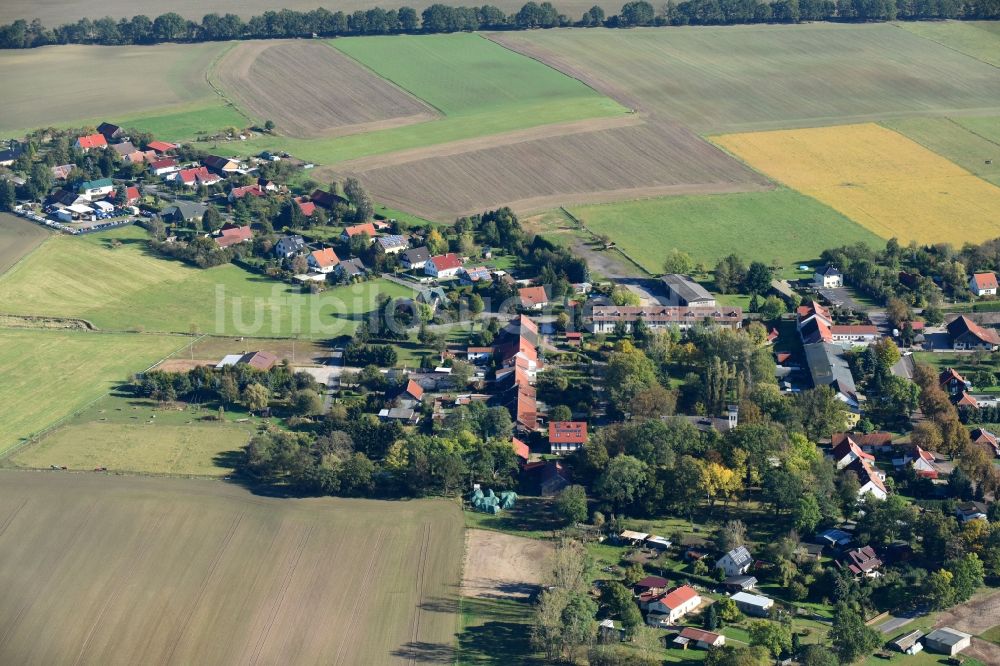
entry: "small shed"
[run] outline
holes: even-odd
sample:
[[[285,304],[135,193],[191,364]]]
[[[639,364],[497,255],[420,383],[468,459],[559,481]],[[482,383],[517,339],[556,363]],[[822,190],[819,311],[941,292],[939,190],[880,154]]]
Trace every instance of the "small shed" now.
[[[919,653],[923,650],[923,645],[920,641],[924,634],[920,630],[915,630],[899,638],[891,643],[892,647],[902,653],[912,655]]]
[[[628,542],[634,545],[639,545],[645,542],[645,541],[650,535],[646,533],[638,532],[630,530],[624,530],[619,534],[619,539],[624,542]]]

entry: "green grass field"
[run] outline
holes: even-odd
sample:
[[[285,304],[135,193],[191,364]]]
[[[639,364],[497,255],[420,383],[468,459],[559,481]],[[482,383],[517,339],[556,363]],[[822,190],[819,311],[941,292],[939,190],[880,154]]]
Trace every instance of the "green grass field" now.
[[[2,274],[21,259],[43,243],[51,233],[46,228],[10,214],[0,213],[0,274]]]
[[[379,294],[407,297],[412,291],[380,279],[337,288],[315,295],[302,293],[291,286],[229,264],[202,270],[149,254],[144,231],[137,227],[125,227],[85,238],[55,236],[0,278],[0,300],[8,313],[74,317],[88,320],[101,329],[189,333],[193,330],[211,334],[282,337],[297,333],[306,338],[329,338],[354,332],[358,317],[372,310]],[[123,241],[120,247],[112,248],[112,239]]]
[[[17,452],[10,460],[17,466],[47,469],[51,464],[65,466],[72,470],[88,470],[105,466],[112,471],[179,475],[224,476],[233,472],[232,464],[252,434],[253,428],[233,424],[209,423],[178,425],[163,425],[154,420],[134,423],[90,423],[64,427],[43,438],[39,443]]]
[[[814,263],[824,249],[844,244],[867,242],[877,246],[884,244],[882,240],[840,214],[812,199],[785,188],[768,192],[659,198],[572,208],[571,212],[596,234],[607,234],[624,251],[652,273],[662,273],[662,261],[671,249],[677,248],[690,254],[695,260],[711,266],[722,257],[734,252],[748,260],[758,260],[783,267],[783,274],[797,276],[797,265]]]
[[[666,114],[704,133],[814,126],[918,115],[956,115],[962,112],[982,114],[1000,108],[1000,80],[993,66],[889,24],[849,25],[821,23],[792,26],[770,25],[619,30],[546,30],[500,34],[502,41],[544,59],[562,61],[577,71],[590,72],[634,100],[640,110]],[[984,44],[1000,54],[1000,38],[986,35]]]
[[[995,22],[955,21],[914,21],[896,23],[898,27],[926,39],[948,47],[1000,68],[1000,26]]]
[[[901,133],[914,141],[939,154],[979,177],[996,185],[1000,185],[1000,117],[988,118],[911,118],[886,121],[880,124]],[[992,127],[996,127],[997,135],[996,139],[990,139],[988,134],[981,133],[973,129],[980,124],[985,131]],[[993,164],[988,164],[987,160],[992,160]],[[967,125],[972,120],[972,126]]]
[[[10,448],[20,439],[38,432],[87,405],[135,372],[141,371],[181,346],[186,340],[173,336],[0,329],[0,404],[4,404],[4,413],[0,423],[0,452]]]

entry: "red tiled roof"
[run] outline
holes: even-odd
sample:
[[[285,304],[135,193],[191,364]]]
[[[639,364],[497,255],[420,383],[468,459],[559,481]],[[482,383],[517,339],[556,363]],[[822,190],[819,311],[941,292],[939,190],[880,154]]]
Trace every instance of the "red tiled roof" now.
[[[182,170],[178,172],[181,181],[187,184],[193,183],[196,181],[200,181],[204,183],[211,183],[218,182],[221,178],[209,172],[206,166],[201,166]]]
[[[436,256],[431,258],[431,260],[438,272],[448,270],[458,269],[461,265],[461,258],[457,255],[453,253],[448,253]]]
[[[94,134],[86,136],[82,136],[78,138],[78,143],[80,148],[85,149],[104,147],[108,145],[106,138],[101,134]]]
[[[408,381],[405,391],[408,394],[418,401],[422,399],[424,392],[423,387],[412,379]]]
[[[769,342],[773,342],[781,336],[777,328],[772,328],[768,333],[767,339]]]
[[[669,582],[667,579],[660,576],[647,576],[633,584],[635,588],[666,588]]]
[[[969,392],[963,391],[958,399],[953,403],[957,406],[968,406],[978,408],[978,402]]]
[[[964,384],[965,380],[962,375],[952,368],[947,368],[939,374],[939,384],[944,385],[953,381],[955,381]]]
[[[320,250],[316,250],[310,253],[316,264],[321,268],[336,266],[340,261],[338,257],[332,248],[325,248]]]
[[[848,454],[853,452],[857,457],[865,460],[874,461],[874,456],[864,452],[856,442],[848,435],[833,447],[832,454],[835,461],[843,460]]]
[[[659,597],[657,600],[669,609],[675,609],[688,602],[698,596],[698,592],[688,585],[683,585]]]
[[[268,370],[276,364],[278,359],[276,355],[266,352],[259,351],[247,353],[241,358],[239,362],[250,366],[259,370]]]
[[[357,235],[366,234],[371,238],[375,238],[377,234],[376,230],[373,224],[369,222],[370,223],[359,224],[345,227],[344,232],[350,239]]]
[[[150,166],[153,170],[177,166],[178,162],[172,158],[163,158],[165,159],[158,160],[151,163]]]
[[[153,150],[159,153],[165,153],[178,147],[176,144],[156,140],[158,141],[152,141],[147,144],[149,149]]]
[[[304,216],[309,217],[315,213],[316,208],[316,204],[304,198],[296,198],[295,202]]]
[[[973,276],[973,280],[978,290],[991,289],[998,289],[998,282],[995,274],[991,272],[986,273],[975,273]]]
[[[128,186],[125,193],[127,203],[132,203],[139,200],[140,196],[139,190],[137,186]]]
[[[532,287],[524,287],[519,290],[519,296],[522,307],[532,307],[548,303],[548,297],[543,286],[534,286]]]
[[[530,450],[527,444],[515,437],[512,437],[512,444],[515,454],[520,458],[526,461],[530,458]]]
[[[260,197],[265,196],[265,192],[257,184],[232,188],[230,194],[233,198],[238,199],[242,198],[246,195],[250,195]]]
[[[587,423],[583,422],[561,421],[549,422],[548,436],[550,443],[565,443],[582,444],[586,442],[587,438]]]
[[[776,360],[778,364],[782,364],[786,362],[791,359],[792,355],[790,352],[776,352]]]
[[[957,337],[966,331],[978,338],[982,341],[992,345],[1000,345],[1000,338],[994,330],[984,328],[967,317],[963,315],[949,323],[947,327],[949,332],[953,337]]]
[[[685,627],[679,634],[680,637],[695,641],[702,642],[712,645],[720,638],[720,634],[692,627]]]
[[[216,243],[221,247],[228,247],[243,242],[249,241],[252,237],[252,229],[248,226],[232,227],[221,229],[219,234],[216,238]]]
[[[868,460],[864,459],[857,459],[846,468],[856,473],[859,478],[860,485],[863,486],[869,481],[877,487],[883,492],[887,492],[884,483],[878,475]]]

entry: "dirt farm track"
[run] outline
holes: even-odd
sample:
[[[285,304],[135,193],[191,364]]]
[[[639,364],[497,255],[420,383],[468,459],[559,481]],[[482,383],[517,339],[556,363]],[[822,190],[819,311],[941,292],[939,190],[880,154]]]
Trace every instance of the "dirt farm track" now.
[[[448,603],[459,586],[463,542],[460,509],[446,501],[385,502],[337,499],[277,499],[256,496],[225,482],[121,477],[95,473],[3,471],[0,479],[0,664],[335,664],[448,663],[454,660],[455,607]]]

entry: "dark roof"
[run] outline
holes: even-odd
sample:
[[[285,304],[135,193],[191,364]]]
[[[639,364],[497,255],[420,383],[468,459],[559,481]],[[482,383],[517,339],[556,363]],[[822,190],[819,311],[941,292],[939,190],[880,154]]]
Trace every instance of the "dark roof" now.
[[[995,330],[985,328],[977,324],[967,317],[963,315],[956,318],[947,325],[948,333],[955,339],[967,334],[972,336],[987,344],[994,345],[1000,345],[1000,337]]]
[[[843,357],[844,350],[838,345],[827,343],[804,344],[804,350],[811,377],[815,387],[824,386],[831,386],[836,390],[856,400],[857,393],[854,381],[847,360]]]
[[[317,189],[312,193],[311,198],[312,202],[326,208],[331,208],[338,203],[348,204],[347,199],[333,193],[321,189]]]
[[[418,247],[405,250],[402,255],[410,264],[415,263],[426,262],[431,258],[428,249],[425,247]]]
[[[678,298],[688,303],[695,303],[708,300],[715,301],[714,297],[701,285],[686,276],[677,274],[667,274],[662,279],[668,290],[676,294]]]

